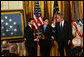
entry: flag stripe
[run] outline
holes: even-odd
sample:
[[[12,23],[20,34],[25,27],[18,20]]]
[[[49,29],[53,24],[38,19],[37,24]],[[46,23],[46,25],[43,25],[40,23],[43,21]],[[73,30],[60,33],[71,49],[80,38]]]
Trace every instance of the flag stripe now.
[[[44,24],[43,23],[41,12],[39,5],[39,2],[37,0],[35,4],[34,14],[33,18],[35,27],[38,29],[40,25]]]
[[[34,21],[33,25],[35,26],[35,29],[38,29]]]
[[[53,16],[55,20],[57,14],[60,13],[59,10],[58,2],[56,0],[54,3],[54,7]]]
[[[38,29],[38,25],[35,17],[35,14],[33,19],[35,24],[36,24],[36,25]]]
[[[40,16],[38,20],[40,24],[41,26],[43,24],[42,19]]]

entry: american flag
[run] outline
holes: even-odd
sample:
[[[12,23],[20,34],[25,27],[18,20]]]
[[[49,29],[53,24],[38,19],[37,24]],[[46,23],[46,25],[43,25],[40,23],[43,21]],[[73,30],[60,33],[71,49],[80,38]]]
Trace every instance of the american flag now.
[[[37,2],[36,0],[35,5],[34,16],[33,15],[34,25],[37,30],[41,24],[42,26],[43,22],[42,18],[43,19],[42,17],[40,8],[38,0]]]
[[[23,18],[21,13],[19,12],[2,12],[1,15],[1,37],[2,41],[4,39],[12,39],[19,38],[23,38],[24,32],[24,28],[23,30],[24,27],[23,22]]]
[[[53,11],[54,9],[53,16],[56,12],[57,14],[61,12],[59,12],[58,2],[56,0],[54,3],[54,7]]]
[[[59,11],[58,2],[56,0],[54,3],[54,7],[53,11],[54,9],[53,13],[53,17],[56,18],[57,14],[61,13]],[[56,20],[57,23],[58,19],[55,19],[54,18],[54,23],[55,21]]]

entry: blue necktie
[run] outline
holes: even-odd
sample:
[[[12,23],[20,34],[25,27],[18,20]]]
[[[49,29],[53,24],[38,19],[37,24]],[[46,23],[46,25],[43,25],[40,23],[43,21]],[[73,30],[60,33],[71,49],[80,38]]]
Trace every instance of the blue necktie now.
[[[62,22],[60,26],[61,32],[62,30]]]

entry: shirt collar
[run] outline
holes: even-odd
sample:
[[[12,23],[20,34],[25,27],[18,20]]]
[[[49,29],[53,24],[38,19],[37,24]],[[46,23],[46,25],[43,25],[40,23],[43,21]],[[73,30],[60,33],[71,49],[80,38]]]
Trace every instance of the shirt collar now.
[[[64,24],[64,20],[61,22],[60,21],[60,26],[62,22],[62,27]]]

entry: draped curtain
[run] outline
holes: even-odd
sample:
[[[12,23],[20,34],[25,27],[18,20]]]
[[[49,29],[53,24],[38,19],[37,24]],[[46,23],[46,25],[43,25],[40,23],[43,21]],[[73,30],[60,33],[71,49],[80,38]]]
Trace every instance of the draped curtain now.
[[[78,2],[79,3],[79,7],[78,11],[79,9],[78,14],[79,12],[78,16],[80,20],[81,19],[83,15],[83,1],[70,1],[70,5],[71,11],[72,16],[71,14],[72,17],[70,18],[74,19],[73,12],[73,7],[75,2]]]
[[[74,15],[72,13],[74,12],[72,11],[73,9],[72,5],[73,7],[72,3],[73,5],[72,1],[56,1],[58,2],[59,10],[61,14],[64,14],[65,18],[65,20],[71,22],[73,17],[72,15]],[[41,11],[43,17],[47,17],[49,20],[49,24],[51,24],[51,21],[53,17],[53,11],[54,5],[54,1],[39,1],[39,3]],[[35,1],[24,1],[24,6],[23,4],[25,13],[26,19],[27,22],[27,19],[32,18],[33,18],[34,9],[35,3]],[[79,10],[79,17],[81,20],[81,16],[83,16],[83,1],[79,1],[79,7],[80,5]],[[74,0],[73,2],[75,2]],[[81,12],[80,13],[80,11],[81,11]]]

